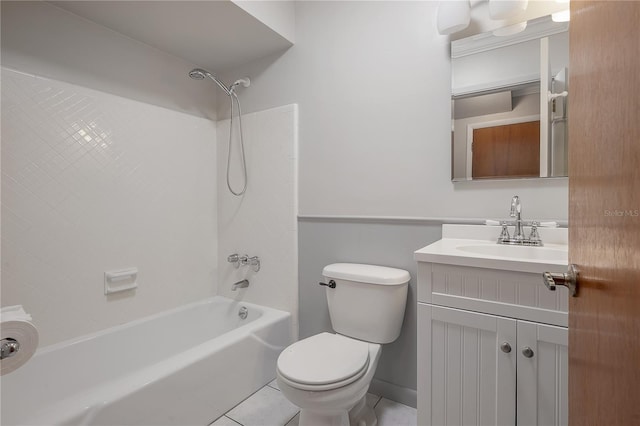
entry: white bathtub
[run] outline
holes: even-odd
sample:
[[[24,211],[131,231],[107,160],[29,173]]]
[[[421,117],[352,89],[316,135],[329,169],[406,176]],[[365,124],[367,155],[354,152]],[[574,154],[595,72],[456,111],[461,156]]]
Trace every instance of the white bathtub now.
[[[215,297],[94,334],[43,348],[24,366],[0,379],[2,404],[1,425],[9,425],[207,425],[275,377],[276,361],[279,354],[291,341],[289,313],[220,297]],[[237,315],[241,306],[248,307],[248,317],[243,320]]]

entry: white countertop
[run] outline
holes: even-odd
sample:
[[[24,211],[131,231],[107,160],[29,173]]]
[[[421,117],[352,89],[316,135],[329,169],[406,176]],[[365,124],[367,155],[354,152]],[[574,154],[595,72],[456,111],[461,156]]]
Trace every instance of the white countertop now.
[[[505,270],[536,273],[547,271],[558,272],[566,271],[568,264],[568,230],[564,228],[539,228],[544,247],[529,247],[498,245],[496,242],[501,230],[501,226],[469,225],[443,225],[443,238],[436,242],[416,251],[413,256],[416,261]]]

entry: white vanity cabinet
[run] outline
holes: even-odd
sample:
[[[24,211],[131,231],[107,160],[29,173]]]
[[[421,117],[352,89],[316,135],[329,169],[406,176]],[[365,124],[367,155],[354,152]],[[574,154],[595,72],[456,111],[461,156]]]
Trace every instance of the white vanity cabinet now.
[[[516,413],[516,382],[517,368],[515,352],[516,344],[516,321],[512,319],[426,304],[418,304],[418,425],[510,425],[515,423]],[[499,348],[503,342],[511,342],[511,353],[502,353]]]
[[[448,258],[432,251],[429,247],[416,251],[418,265],[418,425],[534,425],[547,426],[568,424],[568,364],[567,351],[568,293],[564,288],[551,292],[542,284],[542,271],[561,272],[567,268],[560,262],[521,263],[507,262],[503,266],[516,270],[496,269],[496,258],[489,269],[476,259]]]

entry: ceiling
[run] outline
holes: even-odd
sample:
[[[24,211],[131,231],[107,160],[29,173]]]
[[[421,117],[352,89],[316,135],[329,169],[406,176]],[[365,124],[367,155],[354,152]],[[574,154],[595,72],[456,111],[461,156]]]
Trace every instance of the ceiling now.
[[[229,0],[220,1],[49,1],[54,5],[127,36],[214,72],[219,72],[286,49],[291,46],[291,42]]]

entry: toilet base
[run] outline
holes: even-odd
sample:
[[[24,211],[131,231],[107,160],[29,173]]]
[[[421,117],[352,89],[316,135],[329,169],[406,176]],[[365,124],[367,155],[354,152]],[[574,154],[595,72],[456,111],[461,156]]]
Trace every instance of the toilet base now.
[[[346,410],[341,412],[329,413],[324,412],[322,413],[315,412],[307,409],[302,409],[300,413],[299,426],[350,426],[348,413]]]
[[[377,418],[373,409],[373,408],[366,404],[366,394],[349,412],[350,426],[377,426]]]
[[[377,418],[373,409],[366,404],[366,394],[350,411],[342,410],[331,412],[317,412],[307,409],[302,409],[300,413],[299,426],[377,426]]]

